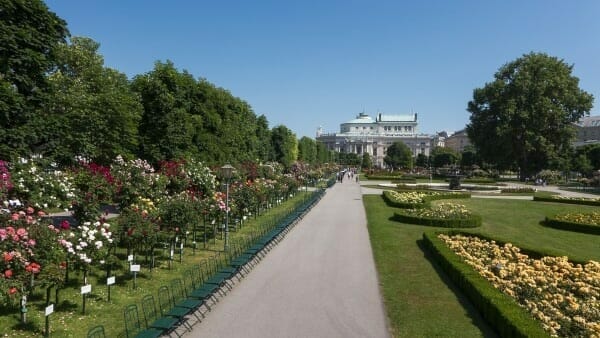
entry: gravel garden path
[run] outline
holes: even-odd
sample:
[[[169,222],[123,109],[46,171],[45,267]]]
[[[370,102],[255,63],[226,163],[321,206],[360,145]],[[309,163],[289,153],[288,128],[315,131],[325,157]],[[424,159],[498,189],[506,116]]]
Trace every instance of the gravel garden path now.
[[[345,180],[329,189],[323,198],[263,260],[217,304],[202,322],[194,326],[193,331],[184,337],[279,337],[390,337],[373,258],[366,223],[360,185],[352,180]]]

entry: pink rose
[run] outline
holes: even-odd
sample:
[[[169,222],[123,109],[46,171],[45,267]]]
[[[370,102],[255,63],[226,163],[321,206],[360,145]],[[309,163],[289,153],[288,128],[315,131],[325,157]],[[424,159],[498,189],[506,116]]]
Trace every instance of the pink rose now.
[[[12,270],[8,269],[10,270],[6,270],[4,273],[5,278],[9,279],[10,278],[11,278],[13,274]]]
[[[34,209],[31,207],[29,207],[26,209],[27,213],[28,214],[32,214],[34,213]]]
[[[20,218],[19,214],[15,213],[14,212],[11,216],[11,220],[15,221],[19,220],[19,216]]]
[[[23,228],[19,228],[16,233],[18,236],[22,237],[26,237],[28,235],[27,231]]]

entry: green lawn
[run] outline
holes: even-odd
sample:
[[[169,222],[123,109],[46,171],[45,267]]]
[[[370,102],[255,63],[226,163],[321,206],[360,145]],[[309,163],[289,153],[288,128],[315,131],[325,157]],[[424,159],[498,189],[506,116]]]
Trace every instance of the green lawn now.
[[[379,195],[366,195],[363,199],[367,214],[369,232],[389,321],[394,337],[491,337],[495,335],[464,296],[458,291],[430,259],[420,246],[423,231],[437,228],[399,223],[389,219],[393,214],[396,208],[388,207]],[[459,201],[483,217],[483,227],[468,230],[510,242],[520,246],[565,255],[580,260],[592,259],[600,261],[600,237],[558,230],[542,227],[539,223],[545,216],[564,211],[592,211],[594,207],[517,200],[485,199],[472,198]]]
[[[92,292],[88,297],[86,304],[86,315],[82,314],[82,298],[80,291],[82,275],[74,272],[70,275],[70,285],[60,292],[59,304],[55,306],[55,311],[50,317],[51,337],[82,337],[86,336],[88,329],[96,325],[104,325],[107,337],[124,337],[124,329],[123,310],[126,305],[136,303],[140,312],[140,320],[143,321],[143,314],[141,310],[141,300],[144,295],[151,294],[157,299],[157,291],[159,286],[168,284],[172,279],[180,278],[184,270],[223,249],[223,242],[218,236],[215,243],[211,240],[207,249],[199,249],[194,253],[192,248],[184,248],[183,263],[179,263],[179,256],[177,252],[171,270],[166,259],[167,250],[158,266],[151,274],[144,264],[144,256],[139,257],[136,263],[142,263],[142,271],[137,277],[136,289],[133,285],[133,276],[124,269],[115,274],[117,283],[111,290],[111,301],[106,300],[108,295],[104,273],[100,271],[95,271],[89,276],[89,280],[92,285]],[[43,313],[45,306],[45,291],[38,287],[30,299],[28,306],[28,325],[22,328],[19,324],[19,314],[14,310],[0,309],[0,337],[42,337],[44,330],[44,320]],[[300,192],[297,196],[272,209],[255,219],[250,219],[240,230],[230,233],[231,240],[247,236],[261,225],[269,222],[288,211],[294,203],[301,202],[305,194]],[[125,257],[125,249],[120,249],[120,256]],[[202,248],[202,239],[197,247]],[[50,301],[54,302],[54,291]]]

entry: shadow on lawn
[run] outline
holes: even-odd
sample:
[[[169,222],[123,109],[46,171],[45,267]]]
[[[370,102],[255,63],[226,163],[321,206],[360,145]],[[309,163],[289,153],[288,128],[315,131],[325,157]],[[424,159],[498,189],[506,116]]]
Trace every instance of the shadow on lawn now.
[[[481,331],[483,336],[489,338],[498,337],[497,333],[487,323],[465,295],[455,285],[452,281],[439,266],[437,263],[429,253],[422,240],[417,240],[416,243],[418,247],[422,250],[424,255],[423,257],[429,262],[440,278],[454,294],[459,302],[463,307],[475,326],[477,326]]]

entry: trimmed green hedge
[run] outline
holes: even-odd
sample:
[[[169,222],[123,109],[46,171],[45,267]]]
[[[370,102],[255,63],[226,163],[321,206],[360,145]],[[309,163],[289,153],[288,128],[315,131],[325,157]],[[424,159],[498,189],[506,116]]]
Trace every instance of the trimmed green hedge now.
[[[501,189],[501,193],[527,193],[527,194],[536,192],[536,189],[529,187],[517,187],[515,188],[503,188]]]
[[[478,309],[484,319],[498,332],[501,337],[550,337],[548,333],[544,331],[540,323],[533,318],[524,308],[520,307],[514,299],[498,290],[489,282],[451,250],[443,241],[438,238],[436,232],[424,232],[423,239],[425,246],[449,277],[470,300],[473,305]]]
[[[396,180],[401,178],[403,176],[399,175],[367,175],[369,174],[365,175],[365,176],[367,180]]]
[[[390,182],[393,183],[417,183],[417,182],[416,178],[412,177],[401,177],[394,179]]]
[[[466,178],[462,180],[462,183],[466,183],[483,184],[495,184],[497,181],[495,179],[487,178]]]
[[[545,220],[540,223],[544,226],[562,230],[578,232],[589,234],[600,235],[600,226],[589,224],[585,224],[560,220],[553,218],[546,217]]]
[[[422,203],[408,203],[400,202],[396,200],[391,196],[390,195],[390,191],[386,190],[384,190],[382,196],[384,200],[389,206],[398,208],[411,209],[415,209],[429,207],[430,203],[429,202],[425,197],[424,200],[426,200]]]
[[[472,215],[471,217],[464,219],[448,219],[436,218],[422,217],[414,216],[402,213],[395,213],[393,219],[393,220],[405,223],[415,224],[429,226],[433,226],[451,228],[468,228],[477,227],[481,226],[482,220],[479,215]]]
[[[600,206],[600,200],[586,200],[564,199],[560,199],[548,197],[543,197],[535,196],[534,194],[533,200],[535,201],[544,202],[561,203],[572,204],[583,205]]]
[[[455,193],[440,193],[436,195],[429,195],[424,197],[424,203],[406,203],[400,202],[394,199],[387,190],[383,190],[383,195],[384,201],[390,206],[398,208],[409,209],[427,208],[432,204],[430,202],[434,200],[451,199],[471,198],[471,193],[467,192]],[[431,191],[415,190],[410,190],[416,192],[431,193]]]

